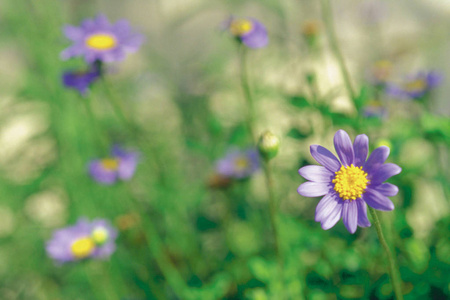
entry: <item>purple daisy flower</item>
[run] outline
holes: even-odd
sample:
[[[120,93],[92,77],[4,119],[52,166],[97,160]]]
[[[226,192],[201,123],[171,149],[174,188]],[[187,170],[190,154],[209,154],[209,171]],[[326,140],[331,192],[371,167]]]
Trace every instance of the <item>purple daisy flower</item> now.
[[[234,36],[241,42],[245,45],[250,48],[260,48],[265,47],[268,43],[268,35],[265,26],[254,18],[240,18],[230,17],[225,23],[225,28]]]
[[[250,149],[242,151],[234,149],[228,152],[228,153],[224,158],[219,160],[216,165],[216,172],[220,175],[231,178],[242,179],[248,177],[258,170],[260,166],[260,158],[258,152],[254,149]]]
[[[100,71],[94,67],[86,71],[68,71],[63,74],[62,79],[64,86],[75,89],[79,91],[81,95],[86,95],[89,85],[100,77]]]
[[[63,263],[81,260],[87,258],[108,258],[115,250],[115,240],[117,236],[117,230],[110,225],[108,221],[100,219],[90,222],[82,217],[75,225],[60,229],[55,231],[50,241],[47,242],[46,247],[47,254],[52,258],[59,263]]]
[[[111,153],[111,157],[102,159],[96,159],[91,161],[88,168],[89,170],[89,174],[98,182],[104,184],[111,184],[115,183],[118,179],[126,181],[131,179],[135,173],[139,157],[138,153],[132,151],[128,152],[116,145],[112,148]]]
[[[392,96],[401,98],[412,99],[419,99],[434,88],[441,84],[443,77],[440,73],[433,71],[429,72],[420,72],[412,76],[408,76],[404,82],[399,85],[389,84],[386,87],[386,93]]]
[[[77,56],[83,56],[88,63],[92,63],[98,60],[104,62],[122,61],[125,57],[127,53],[132,53],[136,52],[144,41],[143,35],[133,32],[127,20],[120,20],[112,25],[104,15],[100,14],[94,19],[87,19],[82,22],[80,27],[77,27],[68,25],[64,27],[64,32],[67,38],[73,41],[73,45],[66,49],[61,54],[61,58],[65,60]]]
[[[334,137],[334,145],[340,161],[327,149],[318,145],[311,145],[310,150],[314,159],[323,166],[310,165],[299,169],[299,174],[309,181],[300,185],[298,189],[299,194],[306,197],[315,197],[324,196],[316,207],[315,221],[320,222],[324,230],[330,229],[342,218],[347,230],[353,234],[358,226],[367,227],[371,225],[367,217],[367,204],[377,210],[389,211],[394,209],[394,205],[387,196],[395,196],[398,192],[397,186],[383,182],[389,178],[400,173],[402,169],[395,164],[389,163],[384,164],[390,152],[389,148],[385,146],[378,147],[371,154],[367,160],[369,141],[367,136],[363,134],[357,136],[353,144],[348,134],[343,130],[338,130]]]

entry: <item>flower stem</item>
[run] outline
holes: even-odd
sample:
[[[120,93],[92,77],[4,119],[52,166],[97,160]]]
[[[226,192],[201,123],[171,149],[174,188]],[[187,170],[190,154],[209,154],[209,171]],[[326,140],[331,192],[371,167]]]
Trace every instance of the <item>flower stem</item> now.
[[[388,259],[389,267],[389,274],[395,295],[397,300],[403,300],[403,295],[401,289],[401,278],[399,278],[397,271],[396,262],[386,241],[383,234],[381,224],[376,211],[373,208],[369,207],[369,210],[372,216],[375,226],[379,240],[386,253]]]
[[[247,50],[245,45],[241,44],[239,49],[240,59],[240,76],[241,86],[247,106],[247,110],[246,121],[249,133],[251,137],[252,143],[255,144],[256,140],[254,129],[254,105],[253,100],[250,89],[248,80],[247,61]]]
[[[356,97],[356,93],[355,93],[351,83],[350,76],[343,57],[341,50],[340,50],[336,35],[334,28],[334,24],[333,19],[332,12],[329,0],[321,0],[322,18],[326,29],[326,33],[328,38],[331,49],[338,63],[348,94],[352,101],[354,101]]]

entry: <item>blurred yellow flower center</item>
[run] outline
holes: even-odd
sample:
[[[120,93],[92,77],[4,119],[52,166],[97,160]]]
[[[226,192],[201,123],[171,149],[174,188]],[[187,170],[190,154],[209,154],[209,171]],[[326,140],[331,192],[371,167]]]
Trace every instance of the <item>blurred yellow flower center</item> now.
[[[117,40],[116,39],[113,35],[105,34],[93,34],[88,37],[85,42],[88,47],[98,50],[106,50],[114,48],[117,44]]]
[[[118,159],[112,158],[108,158],[101,160],[101,163],[104,169],[109,170],[117,170],[119,165],[119,163]]]
[[[410,92],[416,92],[423,91],[427,86],[427,82],[421,79],[417,79],[408,83],[405,85],[405,89]]]
[[[234,162],[235,167],[240,170],[242,170],[248,168],[249,164],[249,161],[244,157],[238,157]]]
[[[72,243],[71,248],[71,253],[72,253],[74,257],[79,259],[87,257],[92,253],[95,248],[95,245],[92,239],[88,237],[84,237],[86,238],[81,238]]]
[[[252,30],[253,26],[252,22],[244,19],[238,19],[232,21],[229,28],[230,32],[235,36],[241,36],[247,33]]]
[[[367,173],[362,170],[362,167],[355,167],[353,164],[347,167],[343,166],[335,174],[335,178],[331,181],[335,184],[334,189],[339,195],[343,200],[355,200],[361,197],[365,190],[369,181],[367,178]]]
[[[102,244],[107,241],[108,237],[109,237],[108,232],[104,227],[96,227],[93,231],[91,235],[91,237],[96,244]]]

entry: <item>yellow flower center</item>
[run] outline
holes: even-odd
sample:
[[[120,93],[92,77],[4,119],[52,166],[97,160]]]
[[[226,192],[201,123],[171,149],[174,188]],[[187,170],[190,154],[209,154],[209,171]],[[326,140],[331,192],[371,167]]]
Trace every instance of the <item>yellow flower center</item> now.
[[[104,169],[109,170],[117,170],[119,165],[119,163],[118,159],[114,158],[108,158],[101,160],[101,163]]]
[[[362,170],[362,167],[355,167],[353,164],[347,167],[343,166],[335,174],[335,178],[331,181],[335,184],[334,189],[339,195],[343,200],[355,200],[361,197],[365,190],[369,181],[367,178],[367,173]]]
[[[87,46],[93,49],[98,50],[108,50],[113,48],[117,45],[117,41],[115,37],[113,35],[107,34],[92,34],[87,38],[85,42]]]
[[[232,21],[229,28],[230,32],[235,36],[241,36],[249,32],[253,29],[253,25],[251,21],[243,19],[238,19]]]
[[[247,158],[243,157],[238,157],[234,162],[235,167],[239,170],[243,170],[249,167],[249,162]]]
[[[88,237],[84,237],[79,239],[72,243],[71,248],[71,252],[75,258],[80,259],[88,257],[93,251],[95,249],[95,245],[92,239]]]
[[[410,92],[419,92],[425,90],[426,86],[427,88],[427,82],[422,79],[418,79],[408,83],[405,85],[405,89]]]
[[[106,242],[108,238],[109,237],[108,232],[104,227],[96,227],[93,231],[91,235],[92,240],[97,244],[100,245]]]

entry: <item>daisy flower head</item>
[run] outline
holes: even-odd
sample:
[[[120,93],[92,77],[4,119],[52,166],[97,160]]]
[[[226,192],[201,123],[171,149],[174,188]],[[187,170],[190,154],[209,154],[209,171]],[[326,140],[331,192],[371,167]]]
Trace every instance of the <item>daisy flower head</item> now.
[[[111,151],[111,156],[107,158],[97,159],[92,160],[89,164],[88,169],[89,173],[94,180],[102,184],[110,185],[114,183],[119,180],[123,180],[125,181],[130,180],[133,176],[136,170],[137,165],[139,160],[139,153],[132,151],[126,151],[115,144]]]
[[[230,178],[241,179],[246,178],[250,176],[257,171],[260,167],[260,158],[257,150],[252,148],[245,150],[240,150],[234,149],[228,152],[226,156],[218,161],[216,164],[216,173],[225,177]]]
[[[61,53],[61,58],[66,60],[72,57],[83,56],[88,63],[92,63],[97,60],[103,62],[110,62],[121,61],[125,58],[127,53],[132,53],[136,52],[144,41],[144,35],[133,32],[127,20],[118,20],[115,24],[111,24],[105,15],[99,14],[93,19],[87,19],[83,21],[79,27],[68,25],[64,27],[64,35],[74,43]]]
[[[90,222],[82,217],[75,225],[56,230],[53,234],[51,239],[46,243],[46,251],[48,255],[58,263],[65,263],[90,258],[108,258],[115,250],[115,240],[117,236],[117,231],[107,220],[99,219]]]
[[[256,49],[265,47],[268,43],[268,39],[269,40],[267,31],[264,25],[260,22],[253,18],[238,18],[231,16],[225,23],[225,29],[239,41],[248,47]]]
[[[315,197],[324,196],[317,205],[315,215],[315,221],[320,223],[324,230],[330,229],[342,218],[345,226],[352,235],[358,227],[367,227],[371,225],[367,217],[367,208],[366,204],[375,209],[385,211],[394,210],[394,205],[388,197],[395,196],[398,192],[397,186],[383,182],[389,178],[400,173],[401,169],[398,165],[391,163],[385,163],[390,151],[388,147],[382,146],[375,149],[368,158],[369,140],[365,134],[358,135],[352,143],[348,134],[343,130],[338,130],[334,137],[334,146],[340,160],[327,149],[318,145],[311,145],[310,150],[312,157],[323,166],[311,165],[299,168],[299,174],[309,181],[300,185],[297,192],[304,197]]]
[[[386,93],[394,97],[406,99],[420,99],[433,89],[438,86],[442,83],[443,78],[442,74],[434,71],[428,72],[420,72],[416,74],[408,76],[403,82],[397,85],[393,84],[388,84],[386,88]]]

